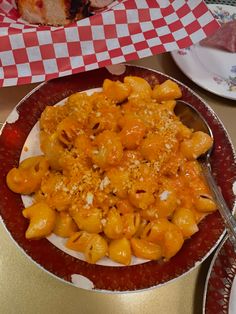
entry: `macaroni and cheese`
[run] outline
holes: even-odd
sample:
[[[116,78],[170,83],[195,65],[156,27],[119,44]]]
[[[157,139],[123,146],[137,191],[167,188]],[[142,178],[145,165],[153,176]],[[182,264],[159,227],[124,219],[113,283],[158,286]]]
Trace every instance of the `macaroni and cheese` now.
[[[168,260],[180,250],[185,240],[198,231],[198,224],[207,215],[217,208],[202,174],[197,158],[212,146],[211,136],[202,132],[195,132],[183,125],[174,113],[175,99],[181,98],[181,88],[173,81],[169,80],[151,87],[147,81],[140,77],[126,76],[123,82],[105,79],[101,92],[96,92],[89,96],[85,92],[72,94],[62,106],[47,106],[40,117],[40,142],[43,155],[29,158],[20,163],[19,167],[11,170],[7,176],[7,184],[12,191],[23,194],[33,194],[34,204],[23,210],[24,217],[30,220],[26,235],[26,239],[40,239],[53,233],[67,239],[66,246],[70,249],[84,253],[87,262],[95,263],[105,256],[116,262],[126,265],[130,265],[132,255],[141,258],[151,260],[163,259]]]

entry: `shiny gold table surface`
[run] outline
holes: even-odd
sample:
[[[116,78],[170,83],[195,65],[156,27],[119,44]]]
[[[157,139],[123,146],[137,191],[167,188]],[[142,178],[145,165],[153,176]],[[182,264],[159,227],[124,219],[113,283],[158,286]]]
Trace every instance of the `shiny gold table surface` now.
[[[202,312],[202,304],[205,281],[212,255],[201,265],[186,275],[172,282],[161,287],[142,292],[122,294],[111,294],[86,291],[66,284],[51,276],[38,267],[27,258],[16,246],[4,228],[0,223],[0,314],[26,314],[31,313],[36,314],[40,313],[48,314],[74,313],[85,314],[89,313],[104,314],[150,314],[154,313],[163,314],[197,314]],[[236,101],[228,100],[214,95],[202,89],[189,80],[178,68],[173,61],[169,53],[132,62],[133,63],[155,69],[168,74],[174,77],[187,85],[199,94],[213,108],[226,127],[236,148]],[[12,109],[22,97],[30,91],[36,84],[22,86],[2,88],[0,90],[0,122],[3,122]]]

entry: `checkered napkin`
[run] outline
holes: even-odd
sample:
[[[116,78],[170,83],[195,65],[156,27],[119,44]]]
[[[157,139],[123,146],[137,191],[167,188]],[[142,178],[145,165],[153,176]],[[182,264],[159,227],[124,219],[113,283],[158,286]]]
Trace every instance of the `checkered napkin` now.
[[[200,0],[145,0],[134,0],[116,1],[107,10],[64,27],[56,27],[29,25],[20,18],[13,0],[0,0],[0,86],[10,86],[38,82],[110,65],[121,63],[190,46],[214,32],[219,26],[204,2]]]

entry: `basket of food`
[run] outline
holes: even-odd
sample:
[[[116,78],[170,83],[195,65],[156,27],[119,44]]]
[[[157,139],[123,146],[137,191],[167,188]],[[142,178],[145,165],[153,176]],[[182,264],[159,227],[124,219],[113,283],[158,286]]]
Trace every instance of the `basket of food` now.
[[[0,86],[7,86],[38,82],[89,70],[142,58],[186,47],[198,42],[215,31],[219,26],[204,1],[166,1],[162,0],[156,1],[136,1],[132,0],[120,1],[55,1],[46,0],[42,1],[2,0],[0,4],[0,35],[1,39],[0,56]]]

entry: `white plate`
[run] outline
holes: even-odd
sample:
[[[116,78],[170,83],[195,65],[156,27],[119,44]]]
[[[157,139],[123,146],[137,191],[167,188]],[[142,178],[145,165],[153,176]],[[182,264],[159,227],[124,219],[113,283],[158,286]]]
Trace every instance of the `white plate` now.
[[[223,97],[236,100],[236,53],[233,53],[217,49],[200,46],[200,44],[196,44],[192,46],[181,50],[172,52],[171,54],[174,60],[183,73],[194,82],[203,88],[213,93]],[[217,20],[222,23],[225,23],[236,19],[236,7],[225,5],[217,5],[213,4],[208,6]]]

